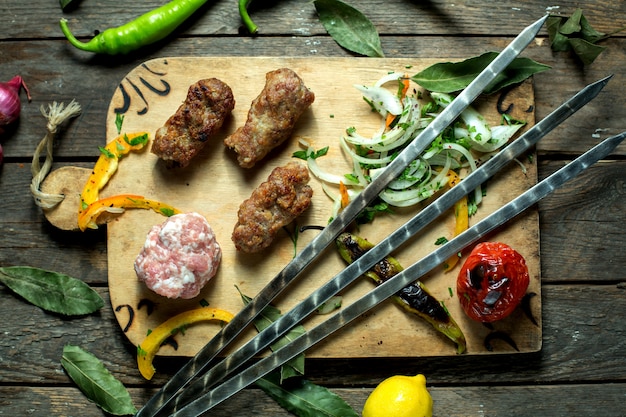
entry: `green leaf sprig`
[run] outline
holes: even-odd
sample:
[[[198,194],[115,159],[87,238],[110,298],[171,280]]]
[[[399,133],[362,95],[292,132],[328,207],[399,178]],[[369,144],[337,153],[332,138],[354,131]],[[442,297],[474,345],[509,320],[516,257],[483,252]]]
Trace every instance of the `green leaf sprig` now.
[[[315,0],[314,3],[319,19],[331,37],[343,48],[361,55],[373,57],[384,57],[378,33],[371,21],[359,10],[338,0]],[[252,0],[238,0],[238,11],[243,24],[250,34],[257,35],[259,28],[249,14],[248,9]]]
[[[22,266],[14,266],[12,267],[0,267],[0,282],[32,304],[48,311],[69,316],[85,315],[95,312],[104,306],[104,302],[100,295],[81,280],[59,273],[32,267]]]
[[[384,57],[382,47],[378,33],[374,25],[365,15],[355,8],[338,0],[315,0],[314,3],[319,18],[324,27],[329,34],[339,45],[348,50],[369,57]]]
[[[582,9],[578,8],[570,17],[552,15],[548,18],[546,24],[552,51],[561,52],[573,51],[577,57],[581,60],[584,65],[590,65],[607,48],[596,43],[609,37],[614,34],[626,29],[622,28],[609,34],[603,33],[595,30],[585,17],[583,13]]]
[[[446,62],[434,64],[411,77],[413,81],[429,91],[445,93],[451,93],[463,90],[493,61],[498,54],[497,52],[487,52],[487,53],[458,62]],[[547,65],[538,63],[528,58],[517,58],[485,89],[484,94],[490,94],[504,88],[521,82],[535,74],[550,69]]]
[[[303,378],[304,372],[304,355],[300,354],[287,363],[282,367],[257,380],[256,385],[272,398],[282,407],[288,411],[300,417],[358,417],[357,413],[341,398],[326,388],[314,384]],[[281,317],[281,313],[279,309],[271,305],[266,307],[258,318],[253,321],[254,325],[259,332],[266,328]],[[270,346],[273,351],[278,350],[305,332],[304,326],[299,325],[294,328],[276,342]],[[245,295],[236,287],[239,292],[244,304],[248,304],[252,299]]]
[[[302,376],[304,373],[304,355],[302,354],[292,359],[282,366],[280,372],[280,381],[281,383],[288,378],[296,376]],[[253,322],[256,329],[260,332],[271,325],[275,321],[281,317],[281,310],[269,304]],[[305,333],[304,327],[300,325],[295,327],[290,331],[271,345],[270,348],[275,351],[286,345],[296,338]],[[246,306],[252,299],[244,294],[237,288],[245,305]]]
[[[77,385],[90,401],[92,401],[106,412],[115,415],[134,415],[137,411],[131,400],[130,395],[121,382],[119,381],[108,371],[100,360],[92,354],[77,346],[70,345],[66,345],[63,350],[63,354],[61,360],[61,364],[69,376]]]
[[[288,411],[300,417],[357,417],[360,415],[353,409],[340,397],[326,388],[312,383],[302,378],[290,382],[289,386],[280,385],[278,374],[274,372],[256,382],[257,387],[258,386],[278,403],[282,407]]]

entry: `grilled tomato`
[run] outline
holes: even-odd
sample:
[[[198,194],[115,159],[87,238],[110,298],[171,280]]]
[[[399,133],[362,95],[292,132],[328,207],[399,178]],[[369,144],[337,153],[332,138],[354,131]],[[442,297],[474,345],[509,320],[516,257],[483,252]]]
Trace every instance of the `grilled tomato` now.
[[[457,294],[464,310],[469,317],[479,322],[492,322],[502,319],[511,314],[521,301],[527,290],[529,283],[529,275],[525,260],[519,253],[504,243],[496,242],[485,242],[477,244],[463,265],[457,279]]]

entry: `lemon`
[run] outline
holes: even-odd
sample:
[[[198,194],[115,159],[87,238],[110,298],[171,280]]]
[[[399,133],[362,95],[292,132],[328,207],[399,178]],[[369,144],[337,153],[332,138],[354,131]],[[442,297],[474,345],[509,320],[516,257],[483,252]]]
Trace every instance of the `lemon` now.
[[[415,376],[408,376],[398,375],[390,377],[381,382],[372,392],[366,401],[362,413],[362,417],[432,417],[433,403],[432,397],[426,388],[426,379],[424,375],[419,374]]]

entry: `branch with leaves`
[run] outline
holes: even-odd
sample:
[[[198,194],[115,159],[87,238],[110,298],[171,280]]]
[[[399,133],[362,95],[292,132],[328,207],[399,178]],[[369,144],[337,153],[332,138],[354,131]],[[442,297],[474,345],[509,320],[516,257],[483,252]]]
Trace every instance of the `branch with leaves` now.
[[[594,29],[584,15],[582,9],[578,8],[570,17],[556,16],[550,16],[546,23],[550,40],[551,50],[558,52],[564,52],[573,51],[577,57],[581,60],[584,65],[590,65],[607,47],[596,44],[625,29],[624,27],[607,34]]]

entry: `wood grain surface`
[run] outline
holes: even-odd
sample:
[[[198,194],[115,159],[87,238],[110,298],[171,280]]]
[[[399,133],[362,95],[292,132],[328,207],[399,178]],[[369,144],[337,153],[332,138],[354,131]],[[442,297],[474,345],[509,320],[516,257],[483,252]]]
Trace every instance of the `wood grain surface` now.
[[[124,77],[136,67],[155,58],[185,57],[248,57],[355,58],[329,36],[317,17],[312,1],[251,2],[251,12],[261,31],[252,37],[242,27],[236,8],[231,1],[210,2],[166,39],[125,56],[99,56],[74,49],[61,34],[57,21],[66,16],[76,36],[87,40],[95,31],[121,25],[164,3],[156,0],[137,2],[84,0],[62,12],[58,2],[6,0],[3,4],[4,21],[0,28],[0,73],[2,82],[21,74],[29,86],[33,101],[22,100],[21,119],[0,137],[5,159],[0,171],[0,266],[28,265],[65,273],[83,280],[101,294],[108,306],[91,316],[69,319],[43,312],[0,285],[0,316],[3,320],[0,342],[0,414],[14,416],[66,416],[97,417],[107,415],[81,393],[61,367],[60,360],[64,344],[76,344],[93,353],[129,390],[136,407],[145,403],[188,359],[184,357],[157,357],[154,380],[145,381],[136,368],[136,348],[124,335],[109,301],[107,227],[86,233],[64,232],[50,225],[29,193],[31,155],[47,129],[39,108],[50,103],[78,101],[83,110],[80,116],[63,126],[55,139],[53,168],[76,166],[91,169],[105,140],[110,101]],[[626,144],[537,204],[540,223],[542,344],[540,351],[524,354],[462,355],[431,357],[377,357],[377,350],[368,358],[306,358],[306,378],[337,393],[359,412],[372,388],[389,375],[423,373],[435,402],[434,416],[476,417],[517,416],[524,417],[625,416],[626,364],[623,353],[626,349],[626,258],[622,252],[626,244]],[[501,49],[526,25],[546,13],[568,17],[579,7],[596,30],[609,34],[626,24],[626,1],[496,1],[345,0],[365,14],[378,28],[386,57],[419,61],[442,57],[458,60]],[[613,79],[599,96],[537,144],[537,174],[542,179],[602,139],[626,130],[623,88],[626,82],[626,32],[617,33],[600,43],[606,49],[592,65],[583,66],[572,53],[551,51],[546,28],[522,54],[552,68],[533,77],[536,117],[538,121],[587,84],[614,73]],[[213,417],[291,415],[253,385],[210,412]]]
[[[390,71],[410,70],[412,75],[428,65],[445,59],[415,62],[404,59],[367,60],[351,59],[216,58],[167,58],[144,63],[124,77],[111,101],[107,126],[109,141],[117,135],[116,114],[122,110],[124,121],[122,132],[148,131],[152,135],[178,107],[186,95],[189,85],[202,78],[217,77],[231,86],[237,103],[232,118],[189,167],[182,169],[169,169],[147,150],[126,157],[103,194],[134,193],[173,205],[183,211],[194,211],[203,214],[212,226],[223,251],[222,260],[218,273],[195,299],[172,300],[155,294],[136,279],[133,264],[151,227],[165,220],[158,214],[141,210],[128,210],[108,225],[109,285],[112,303],[121,328],[133,344],[139,344],[150,330],[177,313],[200,307],[200,300],[234,313],[241,309],[242,303],[237,288],[252,297],[291,260],[295,248],[287,233],[281,233],[269,249],[254,255],[238,254],[230,240],[239,206],[274,167],[286,165],[294,151],[302,149],[298,142],[300,138],[309,141],[315,149],[330,146],[328,155],[318,160],[322,168],[338,174],[351,173],[351,166],[339,148],[339,137],[352,125],[365,135],[378,129],[379,117],[372,113],[353,84],[370,85]],[[251,102],[264,86],[266,72],[286,66],[297,72],[316,95],[315,102],[298,123],[292,139],[252,170],[237,166],[233,153],[222,145],[223,138],[244,122]],[[409,315],[388,301],[309,351],[311,357],[368,357],[372,355],[394,357],[452,355],[456,353],[454,345],[424,322]],[[437,268],[423,280],[437,298],[443,301],[466,334],[469,354],[489,353],[483,341],[491,330],[466,318],[452,290],[459,267],[448,274]],[[532,278],[529,292],[540,295],[538,222],[536,211],[518,219],[488,239],[504,241],[518,249],[527,260]],[[331,246],[275,303],[284,313],[346,266]],[[487,185],[487,195],[474,222],[518,195],[536,181],[536,163],[523,160],[529,171],[525,175],[519,165],[513,164]],[[438,237],[451,235],[455,221],[450,211],[414,238],[395,255],[407,267],[433,250]],[[510,334],[521,353],[535,351],[541,347],[541,327],[518,313],[497,325],[497,330]],[[191,327],[176,337],[177,348],[164,344],[159,354],[171,356],[193,356],[220,327],[215,323],[204,323]],[[370,225],[362,226],[358,233],[376,243],[415,214],[418,207],[395,210],[393,215],[381,216]],[[299,226],[323,226],[330,216],[331,201],[322,189],[319,180],[312,178],[314,195],[311,209],[296,221]],[[526,83],[506,95],[505,101],[515,109],[514,116],[532,125],[534,103],[531,83]],[[373,286],[369,281],[360,280],[342,292],[344,305],[348,305]],[[494,96],[475,104],[494,123],[500,122],[496,104],[499,97]],[[308,243],[317,232],[310,230],[299,234],[296,251]],[[312,327],[326,318],[314,314],[304,322],[305,327]],[[541,296],[534,298],[534,317],[540,317]],[[495,352],[516,352],[512,347],[501,346]],[[142,95],[136,94],[130,86],[143,86]],[[249,330],[244,337],[251,337],[255,330]]]

